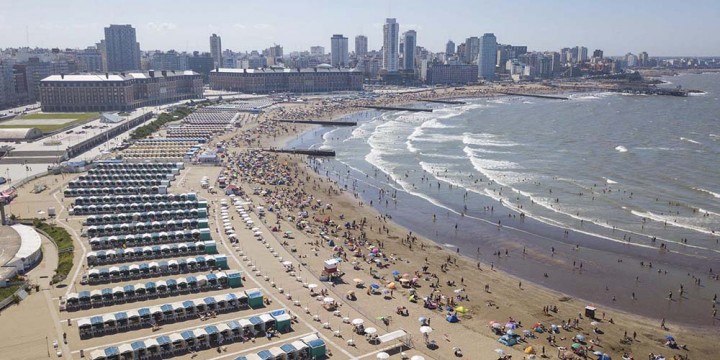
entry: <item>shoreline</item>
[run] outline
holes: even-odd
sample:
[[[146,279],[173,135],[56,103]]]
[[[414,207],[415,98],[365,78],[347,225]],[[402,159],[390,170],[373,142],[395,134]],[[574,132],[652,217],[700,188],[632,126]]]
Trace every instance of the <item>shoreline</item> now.
[[[570,282],[576,281],[580,281],[579,278],[565,277],[556,281],[550,281],[549,285],[538,273],[534,278],[523,274],[523,271],[518,271],[513,265],[501,258],[490,257],[486,255],[490,249],[483,250],[483,257],[478,255],[475,259],[470,255],[470,251],[466,248],[462,250],[462,255],[469,261],[479,261],[488,267],[493,260],[497,261],[498,265],[509,275],[528,281],[532,281],[539,286],[546,288],[548,290],[563,293],[567,293],[568,291],[578,298],[585,299],[589,302],[601,303],[605,306],[611,307],[615,310],[642,317],[646,319],[660,319],[661,315],[653,315],[653,310],[643,311],[633,311],[633,307],[637,308],[634,298],[629,304],[621,298],[621,302],[626,302],[621,306],[614,306],[614,304],[607,304],[608,300],[598,300],[597,298],[588,301],[587,296],[582,296],[583,293],[587,293],[590,289],[586,288],[584,290],[574,291],[565,290],[569,287],[573,289],[574,285]],[[540,225],[530,226],[530,230],[524,230],[516,228],[510,228],[511,235],[505,234],[504,237],[517,238],[519,237],[527,239],[538,237],[548,236],[536,231],[538,226],[553,229],[559,231],[563,228],[531,219],[530,221],[535,221],[540,223]],[[704,322],[700,325],[697,325],[697,319],[689,318],[685,318],[680,314],[676,314],[674,321],[678,322],[682,321],[685,326],[699,326],[708,329],[716,329],[712,324]],[[594,246],[588,249],[584,244],[583,247],[587,249],[582,252],[593,251],[609,251],[616,254],[619,257],[627,258],[626,254],[620,252],[620,247],[625,246],[622,244],[603,244],[606,250],[594,250]],[[287,146],[298,138],[303,138],[312,133],[317,138],[321,138],[324,133],[331,130],[324,131],[314,127],[310,127],[300,134],[296,139],[290,138],[283,146]],[[538,260],[539,264],[536,268],[548,267],[548,271],[554,267],[557,274],[558,260],[546,257]],[[404,229],[420,230],[420,234],[424,235],[424,239],[430,239],[437,238],[418,228],[408,224],[407,218],[401,222],[405,225],[401,225]],[[584,238],[588,238],[595,241],[602,241],[602,236],[589,232],[580,235]],[[575,274],[576,270],[580,273],[583,272],[582,265],[579,270],[575,266],[571,267],[568,266],[560,267],[561,272],[560,274],[562,277],[562,268]],[[449,251],[447,247],[448,244],[442,241],[429,240],[440,247]],[[642,259],[642,251],[650,252],[654,249],[642,249],[634,253],[633,257]],[[349,114],[340,115],[335,117],[334,120],[339,120],[345,117],[351,117],[358,112],[350,111]],[[602,282],[603,274],[597,275],[587,275],[593,277],[595,283]],[[655,294],[652,295],[659,296],[664,295],[663,291],[658,289],[649,290]],[[643,268],[642,272],[646,277],[653,276],[653,272]],[[568,285],[564,288],[558,288],[558,282],[563,282],[569,281]],[[593,271],[592,264],[585,267],[585,273],[589,273]],[[661,299],[657,300],[653,300],[655,306],[666,302]],[[678,281],[680,284],[684,280],[676,276],[672,282]],[[373,209],[379,213],[382,213],[381,206],[377,206]],[[330,177],[326,179],[329,179],[339,184],[337,177]],[[517,255],[519,247],[509,248]],[[650,279],[651,282],[662,281],[668,281],[667,277],[663,280],[658,279],[656,280]],[[572,255],[565,257],[562,261],[567,262]],[[365,201],[370,202],[370,198],[365,195]],[[489,226],[485,226],[488,233],[491,233]],[[308,161],[305,162],[308,167],[312,168]],[[607,258],[609,264],[604,264],[608,266],[613,266]],[[467,96],[457,96],[456,98],[469,97]],[[655,258],[650,261],[662,260]],[[510,208],[506,209],[513,211],[516,209]],[[607,248],[614,248],[615,250],[611,251]],[[663,265],[661,261],[658,261],[661,267]],[[515,267],[523,265],[518,265],[516,260]],[[646,306],[641,308],[644,309],[650,309]],[[457,249],[454,245],[450,249]],[[627,294],[631,293],[628,287]],[[525,261],[525,256],[523,253],[523,261]],[[507,233],[504,229],[502,233]],[[607,274],[604,274],[609,277],[613,278]],[[352,174],[358,176],[361,174]],[[317,135],[318,132],[323,134]],[[419,203],[423,203],[421,199]],[[408,194],[412,197],[414,195]],[[581,243],[584,241],[577,241]],[[391,210],[389,213],[393,213]],[[446,235],[450,232],[446,232]],[[598,284],[597,286],[603,286]],[[624,274],[628,276],[629,274]]]

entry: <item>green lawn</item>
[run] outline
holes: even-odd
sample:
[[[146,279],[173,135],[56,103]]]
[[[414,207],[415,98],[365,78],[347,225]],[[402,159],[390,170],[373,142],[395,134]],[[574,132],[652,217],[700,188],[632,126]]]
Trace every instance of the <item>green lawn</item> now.
[[[79,125],[92,119],[98,116],[100,113],[42,113],[38,114],[32,114],[26,115],[16,118],[16,120],[24,120],[22,119],[31,120],[54,119],[76,119],[76,120],[67,122],[62,124],[34,124],[30,125],[12,124],[4,125],[0,122],[0,129],[5,128],[30,128],[32,127],[37,128],[45,133],[53,132],[67,127]]]
[[[53,283],[59,282],[65,279],[73,267],[73,251],[74,247],[71,235],[62,227],[51,225],[36,219],[32,222],[34,226],[48,234],[57,245],[59,256],[59,262],[56,270],[56,274],[53,278]]]
[[[67,119],[88,120],[93,118],[99,115],[99,113],[94,112],[90,113],[40,113],[24,115],[18,118],[23,119]]]
[[[20,285],[14,285],[4,288],[0,288],[0,301],[1,301],[12,295],[19,289]]]

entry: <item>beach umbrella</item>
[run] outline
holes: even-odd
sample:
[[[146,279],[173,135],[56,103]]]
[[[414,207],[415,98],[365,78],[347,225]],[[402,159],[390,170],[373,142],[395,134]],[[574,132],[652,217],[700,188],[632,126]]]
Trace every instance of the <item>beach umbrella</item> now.
[[[331,304],[335,302],[335,300],[333,298],[329,297],[325,297],[323,300],[323,302],[327,304]]]
[[[370,328],[365,329],[365,333],[371,335],[376,333],[377,331],[377,329],[373,327],[368,327]]]
[[[593,321],[589,324],[592,326],[596,326],[600,324],[596,321]]]
[[[517,324],[513,322],[510,322],[506,323],[505,327],[509,329],[513,329],[517,328]]]
[[[423,316],[422,316],[418,318],[418,320],[420,324],[424,324],[427,320],[427,318]]]
[[[385,288],[390,289],[396,289],[396,286],[395,282],[391,282],[385,286],[387,287]]]
[[[318,285],[313,283],[312,283],[308,285],[308,289],[314,289],[318,287]]]
[[[574,343],[570,346],[574,349],[578,349],[582,347],[582,345],[578,343]]]
[[[502,328],[502,325],[499,323],[495,322],[490,325],[493,329],[498,329]]]
[[[374,283],[369,286],[372,286],[370,287],[374,289],[378,289],[381,287],[377,284]]]
[[[393,270],[391,274],[396,277],[400,275],[401,274],[400,272],[395,270],[394,272]]]
[[[674,337],[670,335],[668,335],[664,338],[668,341],[675,341]]]
[[[529,346],[525,348],[524,353],[527,354],[534,354],[535,352],[534,348],[531,346]]]
[[[600,351],[595,351],[593,354],[597,356],[601,356],[604,354]]]
[[[421,326],[420,328],[420,332],[423,334],[428,334],[432,332],[434,330],[429,326]]]
[[[508,330],[506,333],[507,335],[514,336],[515,334],[515,332],[511,329],[512,330]]]
[[[576,338],[578,342],[584,342],[585,340],[585,336],[580,334],[579,334],[574,338]]]
[[[493,351],[502,356],[503,355],[505,355],[505,351],[502,349],[498,349],[500,348],[496,349]]]
[[[411,357],[410,360],[425,360],[425,358],[423,356],[419,355],[415,355]]]
[[[603,353],[599,360],[611,360],[611,358],[608,354],[604,353]]]
[[[379,352],[377,355],[377,359],[379,359],[384,360],[389,359],[390,355],[388,353],[384,352]]]
[[[357,318],[351,321],[352,325],[359,326],[357,325],[362,325],[364,322],[364,320],[359,318]]]
[[[364,280],[363,280],[359,278],[357,278],[353,279],[354,282],[359,285],[364,284]]]
[[[463,313],[463,314],[467,312],[467,309],[466,308],[462,306],[459,306],[455,308],[455,311],[459,313]]]

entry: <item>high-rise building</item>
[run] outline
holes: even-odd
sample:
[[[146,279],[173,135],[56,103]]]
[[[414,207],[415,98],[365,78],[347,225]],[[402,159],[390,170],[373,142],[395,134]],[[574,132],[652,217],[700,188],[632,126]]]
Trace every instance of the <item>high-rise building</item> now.
[[[485,33],[480,39],[480,43],[478,57],[478,71],[479,77],[488,80],[494,80],[495,76],[495,68],[497,60],[497,41],[495,35],[491,33]]]
[[[325,48],[322,46],[311,46],[310,50],[310,54],[313,56],[321,56],[325,55]]]
[[[455,44],[452,40],[448,40],[448,41],[446,44],[446,48],[445,52],[446,56],[450,56],[455,54]]]
[[[140,69],[140,58],[139,43],[137,42],[135,29],[130,25],[111,25],[104,29],[105,35],[105,47],[107,66],[108,71],[122,72],[132,70],[136,70]]]
[[[404,55],[403,66],[406,71],[414,71],[415,67],[415,51],[417,43],[417,35],[415,30],[410,30],[403,33]]]
[[[642,67],[650,65],[649,64],[649,56],[647,52],[643,51],[638,54],[638,65]]]
[[[154,70],[175,70],[180,71],[188,69],[188,56],[185,54],[180,54],[173,50],[169,50],[171,51],[163,52],[157,51],[151,55],[150,68]]]
[[[89,47],[86,49],[81,51],[76,54],[76,58],[78,63],[78,67],[80,71],[89,72],[103,72],[103,67],[102,56],[101,51],[96,48]]]
[[[331,65],[334,67],[344,67],[348,66],[349,61],[348,52],[348,38],[343,36],[342,34],[334,34],[331,38]]]
[[[355,55],[357,58],[361,58],[367,55],[368,49],[368,43],[367,45],[368,40],[366,36],[362,35],[357,35],[355,38]]]
[[[210,52],[214,62],[214,67],[221,67],[223,63],[222,54],[221,37],[213,33],[209,38],[210,44]]]
[[[192,57],[188,57],[188,68],[193,71],[202,75],[205,82],[207,82],[210,71],[214,68],[214,60],[209,53],[202,53],[195,51]]]
[[[277,44],[265,50],[265,54],[267,58],[267,65],[271,66],[274,65],[278,65],[282,63],[283,53],[283,47]]]
[[[465,44],[465,48],[464,57],[463,61],[468,64],[475,64],[478,59],[478,57],[480,46],[480,39],[477,37],[471,37],[466,39]]]
[[[576,57],[575,58],[577,63],[583,63],[588,61],[588,51],[587,47],[577,46],[574,51],[576,53]]]
[[[597,49],[593,51],[593,58],[602,59],[603,57],[603,51],[599,49]]]
[[[5,60],[0,60],[0,109],[11,107],[17,104],[17,98],[15,88],[15,80],[12,62]]]
[[[399,62],[398,46],[399,40],[399,25],[395,18],[387,18],[383,28],[383,69],[389,72],[398,72]]]

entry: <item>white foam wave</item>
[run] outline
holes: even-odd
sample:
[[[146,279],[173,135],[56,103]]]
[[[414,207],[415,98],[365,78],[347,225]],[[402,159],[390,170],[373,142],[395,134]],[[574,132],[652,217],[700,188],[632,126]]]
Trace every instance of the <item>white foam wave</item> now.
[[[720,236],[720,234],[715,234],[710,230],[696,225],[690,224],[687,221],[688,219],[681,217],[674,217],[663,215],[656,214],[648,211],[629,210],[633,215],[655,221],[664,223],[670,226],[682,228],[710,235],[716,236]]]
[[[688,138],[684,137],[680,137],[680,140],[683,141],[689,142],[695,144],[701,145],[703,144],[695,140]]]
[[[621,145],[617,146],[615,148],[616,151],[623,153],[627,152],[628,150],[627,148]]]
[[[609,184],[617,184],[617,182],[608,178],[606,178],[606,183]]]
[[[478,134],[466,132],[464,133],[462,138],[463,144],[468,145],[488,146],[501,147],[509,147],[518,146],[519,144],[506,140],[498,139],[497,135],[486,133],[482,133]]]
[[[437,118],[434,118],[422,123],[421,128],[428,128],[439,129],[450,128],[454,128],[457,126],[453,126],[441,123]]]
[[[687,94],[690,96],[706,96],[707,94],[707,92],[703,92],[705,91],[701,92],[691,92]]]
[[[720,198],[720,193],[717,193],[706,189],[694,187],[692,187],[692,189],[697,191],[709,194],[716,198]]]

